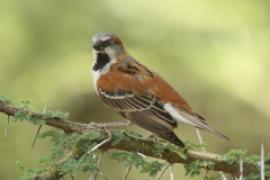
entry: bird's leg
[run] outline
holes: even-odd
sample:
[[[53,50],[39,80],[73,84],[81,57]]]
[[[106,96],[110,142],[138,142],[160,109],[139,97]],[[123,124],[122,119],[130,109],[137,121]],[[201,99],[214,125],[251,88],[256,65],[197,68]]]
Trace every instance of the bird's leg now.
[[[118,121],[118,122],[102,123],[90,122],[88,125],[91,127],[95,127],[105,131],[108,136],[108,137],[101,142],[95,146],[89,151],[87,152],[89,153],[93,152],[104,144],[110,141],[111,141],[112,137],[112,134],[110,130],[109,129],[109,128],[113,128],[123,126],[128,126],[133,125],[128,121],[124,122]]]
[[[132,126],[133,124],[131,121],[127,120],[126,119],[127,126]]]
[[[158,142],[158,136],[154,134],[150,134],[147,138],[147,140],[154,142]]]

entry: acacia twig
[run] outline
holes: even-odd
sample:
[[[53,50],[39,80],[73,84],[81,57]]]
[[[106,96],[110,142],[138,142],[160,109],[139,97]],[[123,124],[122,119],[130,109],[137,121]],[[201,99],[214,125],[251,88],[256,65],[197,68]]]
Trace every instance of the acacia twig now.
[[[162,154],[158,155],[153,152],[155,142],[150,141],[145,139],[124,135],[118,144],[112,144],[106,141],[108,143],[102,144],[99,148],[105,151],[112,149],[123,150],[123,151],[134,152],[135,149],[137,153],[141,153],[148,156],[164,160],[172,164],[177,163],[187,164],[196,160],[205,161],[209,161],[214,164],[211,170],[217,171],[221,171],[235,176],[239,175],[239,162],[235,162],[231,164],[227,162],[223,159],[221,155],[211,153],[194,151],[189,151],[185,153],[186,158],[185,158],[172,150],[167,148],[165,148]],[[23,113],[27,114],[28,113],[33,119],[42,120],[48,125],[54,127],[64,130],[65,132],[69,132],[86,133],[92,130],[97,130],[97,126],[100,127],[106,127],[104,128],[98,128],[99,131],[104,134],[105,139],[101,140],[99,143],[106,139],[106,133],[105,129],[110,129],[116,127],[122,126],[126,126],[128,124],[125,122],[99,123],[85,124],[67,120],[57,116],[49,117],[45,116],[41,113],[28,112],[23,109],[20,109],[8,103],[4,102],[0,100],[0,112],[1,112],[9,116],[14,116],[17,112],[24,111]],[[243,162],[243,175],[247,175],[251,172],[259,173],[260,171],[259,167],[251,163],[247,162]],[[45,173],[44,177],[50,176],[52,177],[59,176],[59,172],[56,170]],[[72,153],[66,155],[63,161],[67,158],[77,155]],[[202,168],[209,170],[209,168],[206,164],[206,166]]]

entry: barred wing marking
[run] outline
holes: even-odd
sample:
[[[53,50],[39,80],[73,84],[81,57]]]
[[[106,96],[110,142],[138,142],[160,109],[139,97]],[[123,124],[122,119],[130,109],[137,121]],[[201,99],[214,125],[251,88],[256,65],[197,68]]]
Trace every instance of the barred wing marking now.
[[[112,108],[117,111],[124,111],[124,112],[128,111],[130,112],[135,111],[139,111],[146,110],[151,108],[155,100],[155,97],[146,95],[138,96],[134,95],[132,92],[128,91],[120,90],[115,93],[100,90],[99,93],[101,97],[105,104],[106,104]]]
[[[149,117],[150,119],[154,117],[155,119],[160,121],[160,123],[166,124],[169,126],[177,127],[177,123],[175,119],[163,108],[163,102],[156,97],[150,94],[138,95],[136,95],[130,91],[124,90],[119,90],[113,93],[99,89],[99,94],[104,103],[115,110],[121,113],[123,112],[125,113],[130,112],[142,112],[142,115],[146,113],[147,110],[147,113],[151,112],[151,117]]]

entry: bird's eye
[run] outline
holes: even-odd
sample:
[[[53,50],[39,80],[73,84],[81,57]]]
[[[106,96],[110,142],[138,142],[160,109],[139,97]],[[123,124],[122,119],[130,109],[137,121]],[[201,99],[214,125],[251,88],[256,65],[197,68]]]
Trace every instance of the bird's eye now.
[[[111,44],[110,40],[105,40],[107,41],[99,41],[93,42],[92,47],[97,50],[103,50],[107,47],[111,45]]]
[[[110,42],[109,40],[108,40],[104,41],[102,44],[103,48],[107,47],[112,44]]]

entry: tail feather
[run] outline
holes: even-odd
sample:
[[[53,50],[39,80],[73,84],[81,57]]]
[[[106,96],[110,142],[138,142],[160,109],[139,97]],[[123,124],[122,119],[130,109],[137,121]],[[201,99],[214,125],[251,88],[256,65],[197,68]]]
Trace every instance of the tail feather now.
[[[222,133],[219,131],[209,126],[208,125],[205,119],[201,116],[197,114],[193,115],[187,114],[188,113],[183,113],[182,116],[185,116],[183,117],[187,119],[185,120],[190,122],[189,124],[198,128],[202,130],[205,130],[218,136],[219,137],[220,137],[229,141],[230,141],[230,139]]]
[[[229,141],[230,141],[230,139],[222,133],[219,131],[209,126],[205,123],[200,121],[199,119],[198,122],[195,124],[193,125],[196,127],[203,130],[206,130],[218,136],[219,137],[220,137]]]
[[[186,124],[191,125],[203,130],[206,130],[220,137],[230,141],[230,139],[222,133],[219,131],[207,125],[207,124],[204,118],[196,113],[180,110],[172,106],[172,105],[168,103],[164,105],[165,110],[167,110],[173,118],[174,118],[179,122],[181,122]]]

